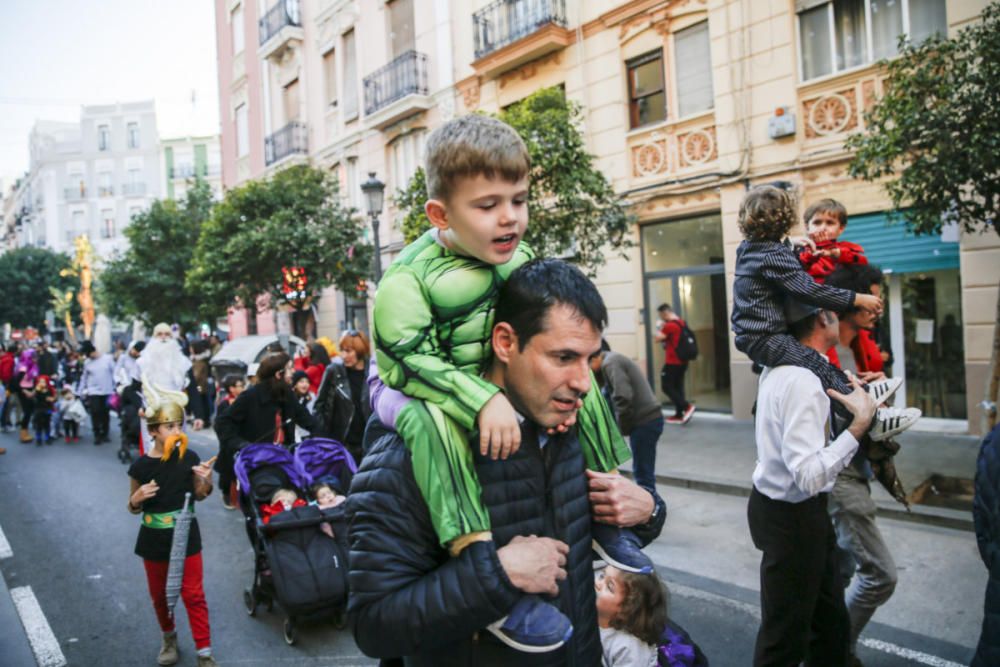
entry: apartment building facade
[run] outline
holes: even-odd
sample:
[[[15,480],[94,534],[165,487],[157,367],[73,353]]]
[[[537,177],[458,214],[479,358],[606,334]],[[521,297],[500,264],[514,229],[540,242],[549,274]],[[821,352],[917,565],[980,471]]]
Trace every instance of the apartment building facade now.
[[[39,120],[33,128],[30,137],[30,169],[14,188],[10,219],[17,246],[29,245],[47,247],[60,252],[71,252],[76,236],[87,234],[99,258],[109,258],[128,244],[123,231],[133,216],[161,196],[155,107],[152,100],[146,101],[81,107],[80,123],[73,123]]]
[[[203,180],[209,185],[215,199],[221,198],[222,189],[220,140],[218,134],[204,136],[187,136],[160,140],[160,166],[164,181],[163,190],[165,198],[181,201],[185,198],[187,191],[197,178]]]
[[[880,186],[850,179],[844,139],[864,127],[863,112],[874,103],[886,82],[877,60],[894,55],[901,32],[918,41],[935,32],[952,34],[977,17],[986,0],[784,0],[766,3],[731,0],[634,0],[623,2],[544,0],[395,0],[387,2],[281,0],[254,5],[256,23],[272,35],[256,43],[262,104],[241,127],[232,99],[222,110],[230,135],[257,124],[262,128],[245,155],[232,154],[236,169],[226,169],[226,123],[223,127],[224,177],[260,155],[258,176],[281,166],[281,160],[306,160],[336,173],[349,200],[360,206],[359,182],[371,171],[388,184],[387,195],[404,186],[419,163],[425,134],[454,114],[498,111],[543,87],[558,86],[583,108],[582,131],[597,166],[629,202],[638,221],[629,258],[611,260],[596,281],[610,306],[609,342],[657,377],[663,354],[653,340],[657,304],[670,302],[697,334],[702,354],[688,372],[689,394],[701,408],[748,417],[756,382],[748,359],[734,348],[729,327],[739,201],[749,186],[779,179],[793,185],[802,207],[829,196],[845,203],[851,217],[844,238],[864,244],[870,260],[888,273],[884,340],[893,350],[893,374],[907,380],[900,398],[950,428],[979,429],[978,404],[987,375],[1000,268],[1000,245],[990,236],[968,236],[947,228],[940,237],[913,237],[886,221],[890,204]],[[383,264],[389,262],[401,243],[390,203],[382,216]],[[248,10],[239,0],[217,0],[220,17]],[[268,164],[265,152],[270,144],[299,146]],[[350,326],[348,304],[338,302],[330,313],[341,326]],[[222,38],[232,30],[220,26],[220,73],[225,71]],[[303,145],[274,135],[305,136]],[[330,306],[323,297],[320,322]]]

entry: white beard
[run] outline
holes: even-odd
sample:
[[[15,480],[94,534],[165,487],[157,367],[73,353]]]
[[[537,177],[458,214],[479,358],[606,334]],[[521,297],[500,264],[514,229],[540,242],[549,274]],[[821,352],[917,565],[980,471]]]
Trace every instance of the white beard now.
[[[191,367],[191,362],[183,353],[175,340],[152,339],[147,344],[139,357],[138,364],[142,374],[163,389],[182,391],[187,381],[187,372]]]

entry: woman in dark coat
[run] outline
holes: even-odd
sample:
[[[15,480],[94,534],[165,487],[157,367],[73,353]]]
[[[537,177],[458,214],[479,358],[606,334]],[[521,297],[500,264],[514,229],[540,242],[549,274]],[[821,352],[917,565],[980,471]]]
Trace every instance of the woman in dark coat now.
[[[257,382],[239,395],[228,411],[218,416],[215,426],[221,449],[234,454],[248,444],[265,442],[280,444],[290,448],[294,443],[294,430],[297,425],[310,432],[316,431],[316,422],[306,409],[295,400],[290,384],[292,365],[290,357],[284,352],[268,354],[260,363],[256,376]]]
[[[364,333],[356,330],[347,330],[339,340],[340,356],[331,361],[324,374],[314,408],[314,412],[320,427],[319,434],[343,443],[359,464],[362,457],[362,443],[365,426],[371,413],[371,407],[367,379],[370,361],[370,344]]]
[[[989,576],[985,595],[983,627],[977,650],[970,667],[994,667],[1000,664],[1000,423],[984,439],[978,458],[973,509],[974,522],[979,550],[989,572]]]

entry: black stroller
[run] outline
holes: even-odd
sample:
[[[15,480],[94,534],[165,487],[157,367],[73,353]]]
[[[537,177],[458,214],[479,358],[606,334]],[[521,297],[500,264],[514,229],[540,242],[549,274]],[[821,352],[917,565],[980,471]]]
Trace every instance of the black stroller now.
[[[293,489],[304,499],[310,485],[320,481],[328,483],[340,494],[346,494],[357,466],[344,446],[334,440],[314,439],[302,442],[293,454],[281,446],[270,444],[250,444],[240,451],[235,466],[240,492],[240,505],[255,559],[253,584],[243,592],[248,615],[255,616],[258,605],[266,604],[271,612],[276,601],[285,614],[284,637],[289,646],[296,642],[296,623],[304,618],[333,618],[339,629],[346,623],[348,553],[346,516],[343,504],[323,511],[311,504],[275,514],[265,525],[260,509],[279,488]],[[319,528],[324,522],[331,525],[335,536],[332,540]]]

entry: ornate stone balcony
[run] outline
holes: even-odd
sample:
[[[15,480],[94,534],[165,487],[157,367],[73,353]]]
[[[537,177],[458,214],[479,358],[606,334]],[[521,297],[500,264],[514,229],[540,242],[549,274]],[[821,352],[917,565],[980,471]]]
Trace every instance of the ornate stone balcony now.
[[[364,95],[366,122],[369,126],[382,129],[406,117],[427,109],[433,105],[428,93],[427,55],[411,50],[399,56],[383,67],[364,78]]]
[[[492,78],[520,65],[566,47],[574,41],[574,33],[567,28],[565,0],[496,0],[473,15],[475,60],[472,65],[478,75],[487,78]]]
[[[304,38],[304,32],[301,23],[299,0],[280,0],[258,21],[259,35],[259,43],[258,56],[264,59],[272,59],[278,61],[282,59],[286,51],[303,42]]]

